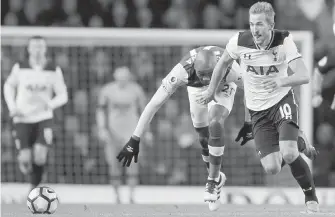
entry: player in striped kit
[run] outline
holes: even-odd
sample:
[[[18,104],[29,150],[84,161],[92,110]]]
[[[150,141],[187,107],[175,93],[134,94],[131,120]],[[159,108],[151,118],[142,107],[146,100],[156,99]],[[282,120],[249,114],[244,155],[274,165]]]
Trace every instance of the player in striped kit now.
[[[233,71],[237,73],[225,73],[236,77],[225,77],[222,81],[216,93],[217,101],[213,101],[208,105],[201,105],[196,102],[196,95],[206,89],[211,77],[212,72],[219,58],[225,49],[215,46],[206,46],[193,49],[186,55],[179,62],[162,81],[161,85],[145,108],[132,135],[118,156],[119,161],[123,161],[123,165],[130,166],[133,156],[136,163],[137,161],[140,139],[155,114],[158,110],[180,86],[187,86],[187,90],[189,98],[191,116],[194,128],[198,134],[200,143],[202,148],[202,157],[207,166],[209,172],[206,187],[206,192],[215,192],[216,196],[214,199],[204,197],[205,201],[209,203],[209,210],[217,210],[220,204],[220,193],[226,179],[224,173],[220,172],[222,158],[224,151],[224,145],[222,141],[224,122],[228,116],[232,108],[237,85],[233,81],[238,81],[241,77],[239,74],[239,66],[235,62],[232,67],[226,70],[226,72]]]
[[[46,55],[47,47],[45,39],[40,36],[34,36],[29,39],[27,50],[29,55],[28,59],[23,62],[17,62],[13,67],[11,72],[4,85],[4,96],[11,116],[13,120],[14,126],[13,134],[16,146],[18,150],[18,161],[21,172],[27,175],[31,175],[31,189],[36,187],[41,183],[44,167],[47,161],[48,148],[52,142],[52,128],[53,110],[67,103],[68,99],[67,89],[64,81],[62,72],[60,68],[48,62]]]
[[[261,158],[261,163],[266,172],[272,174],[277,174],[281,169],[283,161],[291,167],[292,174],[304,192],[307,211],[312,213],[319,212],[319,206],[314,183],[311,172],[307,164],[299,153],[297,142],[299,134],[298,115],[298,108],[294,98],[292,87],[308,83],[309,79],[306,67],[296,47],[291,34],[287,31],[274,30],[274,12],[271,4],[264,2],[257,2],[249,10],[249,15],[250,30],[240,32],[231,38],[226,46],[226,49],[215,68],[213,74],[209,87],[197,96],[198,102],[204,104],[212,101],[215,96],[215,92],[225,74],[224,71],[232,64],[234,60],[239,60],[243,73],[244,86],[246,105],[251,116],[252,127],[255,143]],[[295,73],[290,76],[287,74],[288,67]]]

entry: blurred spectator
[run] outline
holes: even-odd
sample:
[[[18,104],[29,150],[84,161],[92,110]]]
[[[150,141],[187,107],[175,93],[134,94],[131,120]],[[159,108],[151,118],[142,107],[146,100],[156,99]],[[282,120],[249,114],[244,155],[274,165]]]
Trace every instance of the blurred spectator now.
[[[91,17],[88,24],[89,27],[103,27],[104,25],[103,19],[98,15],[95,15]]]
[[[112,26],[115,27],[127,27],[128,9],[124,1],[120,0],[116,0],[113,4],[112,11],[112,22],[113,20]]]
[[[235,10],[236,5],[235,0],[219,0],[220,19],[221,23],[221,28],[226,29],[235,29],[236,27],[236,8]]]
[[[203,28],[208,29],[218,29],[220,28],[220,24],[221,16],[220,12],[217,6],[213,4],[207,4],[204,9],[203,12],[202,16],[203,22]]]
[[[138,8],[136,14],[137,12],[137,17],[138,27],[143,28],[150,28],[152,25],[152,15],[153,17],[151,10],[145,7],[141,8]]]
[[[79,27],[83,25],[81,16],[80,15],[78,12],[77,7],[77,0],[63,0],[62,4],[63,8],[63,25],[66,26]]]
[[[17,13],[11,12],[10,12],[6,14],[4,20],[4,25],[11,26],[17,26],[19,24],[19,20],[16,14]]]
[[[189,7],[188,3],[190,3],[189,1],[179,0],[172,0],[172,3],[168,10],[167,10],[163,16],[163,20],[167,27],[172,28],[184,28],[182,29],[191,28],[195,25],[190,21],[194,19],[191,18],[193,18],[191,12],[192,8]]]
[[[27,0],[23,2],[25,3],[24,4],[23,11],[22,9],[19,13],[19,24],[22,25],[27,26],[32,25],[32,26],[40,24],[39,23],[39,21],[37,19],[39,13],[41,8],[40,7],[37,1],[38,0]]]

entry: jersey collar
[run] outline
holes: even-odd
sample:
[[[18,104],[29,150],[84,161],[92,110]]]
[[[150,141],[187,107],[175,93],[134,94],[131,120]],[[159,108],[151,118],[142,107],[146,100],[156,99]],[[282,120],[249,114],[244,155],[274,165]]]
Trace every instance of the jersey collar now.
[[[264,50],[268,50],[271,46],[274,40],[274,32],[275,31],[271,30],[271,38],[269,44],[266,46]],[[253,40],[255,45],[257,49],[262,50],[262,48],[260,48],[257,44],[257,42],[256,44],[254,40]]]

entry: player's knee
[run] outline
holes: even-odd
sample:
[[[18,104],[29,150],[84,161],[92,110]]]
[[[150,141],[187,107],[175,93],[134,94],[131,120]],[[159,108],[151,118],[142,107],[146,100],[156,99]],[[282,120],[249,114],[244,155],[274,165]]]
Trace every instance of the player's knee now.
[[[220,121],[217,119],[213,119],[212,121],[211,119],[209,126],[209,130],[210,138],[213,139],[220,139],[222,134],[222,127]]]
[[[34,149],[34,163],[39,166],[42,166],[46,164],[47,158],[48,149],[45,145],[39,144],[35,144]]]
[[[299,152],[294,150],[290,151],[292,152],[287,152],[283,153],[283,157],[284,161],[288,164],[292,163],[299,155]]]
[[[268,165],[263,165],[263,167],[266,173],[269,174],[273,175],[278,174],[281,170],[281,165],[277,164],[266,164]]]
[[[280,151],[283,157],[284,161],[288,164],[292,163],[299,155],[299,151],[297,146],[296,141],[280,141]]]
[[[31,161],[31,149],[25,148],[27,149],[23,149],[19,151],[18,157],[18,161],[21,163],[30,163]]]

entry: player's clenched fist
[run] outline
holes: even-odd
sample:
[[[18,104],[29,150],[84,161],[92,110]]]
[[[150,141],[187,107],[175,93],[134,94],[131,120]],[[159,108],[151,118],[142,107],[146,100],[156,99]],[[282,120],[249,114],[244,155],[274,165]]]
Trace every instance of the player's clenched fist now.
[[[122,149],[118,155],[117,158],[119,161],[120,163],[123,159],[123,166],[125,166],[129,167],[132,161],[132,160],[134,156],[134,162],[137,163],[139,151],[139,146],[140,140],[136,138],[136,139],[132,137],[130,139]]]
[[[240,141],[241,137],[242,139],[241,146],[245,145],[247,142],[253,139],[252,126],[252,124],[248,122],[245,122],[243,126],[240,130],[235,140],[236,142]]]

